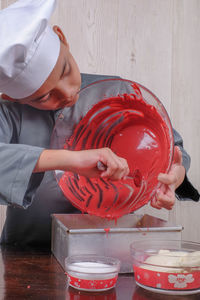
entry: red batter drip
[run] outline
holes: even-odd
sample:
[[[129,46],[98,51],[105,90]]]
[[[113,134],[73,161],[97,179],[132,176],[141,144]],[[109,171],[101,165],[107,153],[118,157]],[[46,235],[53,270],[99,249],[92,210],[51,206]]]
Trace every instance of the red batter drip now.
[[[110,228],[104,228],[104,230],[107,236],[108,236],[109,231],[110,233]]]
[[[73,136],[66,143],[65,148],[72,150],[79,150],[96,148],[109,147],[118,155],[127,159],[130,170],[130,175],[133,179],[117,181],[113,181],[100,178],[88,178],[69,172],[65,172],[61,178],[59,184],[64,194],[69,201],[83,212],[111,219],[115,219],[140,208],[155,196],[156,188],[158,184],[157,177],[159,173],[168,171],[169,166],[170,148],[170,142],[169,131],[164,121],[154,106],[147,104],[143,99],[139,88],[137,84],[133,84],[134,93],[129,95],[127,94],[109,98],[101,101],[92,108],[80,122],[75,129]]]

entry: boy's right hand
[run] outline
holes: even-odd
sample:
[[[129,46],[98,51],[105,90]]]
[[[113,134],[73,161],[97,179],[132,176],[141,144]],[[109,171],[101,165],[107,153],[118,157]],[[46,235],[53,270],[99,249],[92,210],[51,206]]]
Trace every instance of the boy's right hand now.
[[[111,149],[107,148],[102,148],[100,149],[95,149],[79,151],[73,151],[72,156],[76,157],[73,163],[73,169],[76,168],[76,172],[82,175],[89,177],[98,177],[109,178],[112,180],[119,180],[125,177],[129,174],[129,168],[126,160],[116,155]],[[96,167],[99,161],[105,166],[105,170],[101,171]]]
[[[41,154],[35,167],[34,172],[42,172],[52,170],[57,170],[70,171],[86,177],[99,177],[108,178],[112,180],[119,180],[125,178],[129,173],[129,168],[126,159],[120,157],[115,154],[111,149],[107,148],[101,148],[99,149],[94,149],[78,151],[60,150],[44,150]],[[97,163],[100,161],[105,167],[105,171],[100,171],[97,167]]]

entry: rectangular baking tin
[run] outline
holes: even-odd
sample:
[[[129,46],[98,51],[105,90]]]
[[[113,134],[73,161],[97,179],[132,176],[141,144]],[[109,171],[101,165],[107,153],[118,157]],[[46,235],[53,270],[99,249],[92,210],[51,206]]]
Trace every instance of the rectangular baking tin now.
[[[128,273],[133,272],[132,267],[132,261],[130,253],[130,244],[137,240],[146,239],[144,238],[153,239],[157,238],[166,239],[181,239],[182,226],[176,226],[152,216],[131,214],[124,216],[116,221],[112,220],[110,221],[97,217],[84,214],[54,214],[52,217],[52,237],[51,248],[52,252],[60,264],[65,270],[64,261],[67,256],[83,254],[96,254],[105,256],[116,257],[121,261],[121,266],[120,273]]]

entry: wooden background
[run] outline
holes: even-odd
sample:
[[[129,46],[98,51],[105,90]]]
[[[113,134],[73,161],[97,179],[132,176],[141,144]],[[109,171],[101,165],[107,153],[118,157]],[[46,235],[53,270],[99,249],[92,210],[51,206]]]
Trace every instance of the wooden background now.
[[[71,51],[79,65],[81,72],[114,75],[119,75],[125,78],[139,82],[154,92],[164,104],[171,118],[174,127],[179,131],[183,138],[185,148],[191,156],[192,160],[189,176],[194,185],[200,190],[200,133],[200,93],[199,89],[200,81],[200,0],[72,0],[58,0],[56,10],[52,18],[52,24],[60,25],[63,30],[70,45]],[[200,242],[200,203],[187,201],[183,202],[177,201],[175,207],[169,214],[169,219],[175,223],[184,225],[183,238]],[[0,0],[0,8],[4,8],[15,0]],[[1,206],[0,210],[1,228],[5,218],[5,208]],[[163,215],[168,215],[164,210]]]

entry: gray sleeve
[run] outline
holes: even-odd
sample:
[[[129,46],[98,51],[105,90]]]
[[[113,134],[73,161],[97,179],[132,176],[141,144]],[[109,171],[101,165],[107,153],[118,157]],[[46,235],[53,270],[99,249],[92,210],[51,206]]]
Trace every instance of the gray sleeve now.
[[[174,129],[173,128],[174,138],[174,144],[179,147],[182,153],[183,165],[185,168],[187,173],[190,167],[191,159],[190,157],[183,147],[183,140],[179,133]]]
[[[20,133],[20,116],[19,112],[6,109],[8,108],[0,104],[0,204],[21,206],[22,207],[27,208],[31,203],[35,189],[37,184],[42,180],[43,174],[40,173],[32,174],[32,172],[38,159],[40,155],[44,148],[21,144],[17,144],[18,136]]]
[[[0,171],[0,204],[10,204],[26,207],[31,204],[31,200],[27,200],[33,198],[29,195],[28,199],[25,197],[29,184],[32,175],[32,172],[39,157],[43,149],[36,147],[25,145],[10,144],[6,144],[0,143],[0,162],[1,166]],[[39,174],[34,174],[38,177]]]
[[[183,182],[176,190],[176,195],[179,201],[180,200],[188,200],[199,201],[200,197],[198,190],[195,188],[188,178],[186,174]],[[174,142],[177,147],[178,145],[182,153],[183,165],[185,167],[186,171],[186,173],[189,169],[191,160],[189,155],[187,153],[183,147],[183,141],[180,135],[177,131],[173,129],[174,135]]]

